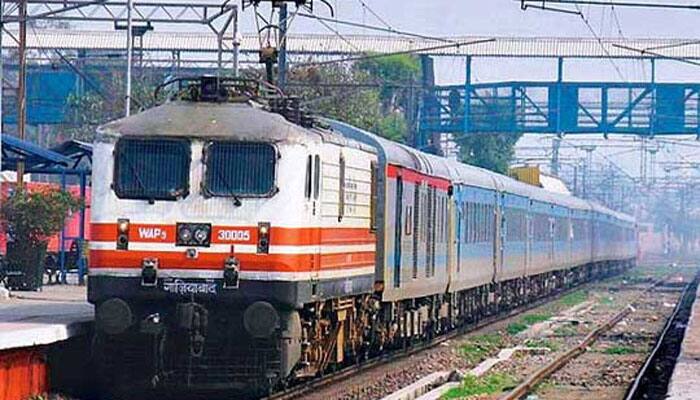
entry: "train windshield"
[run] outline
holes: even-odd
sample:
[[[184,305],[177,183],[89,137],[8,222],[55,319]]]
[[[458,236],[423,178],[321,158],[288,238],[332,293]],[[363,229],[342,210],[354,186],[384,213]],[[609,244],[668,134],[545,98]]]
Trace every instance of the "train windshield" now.
[[[277,154],[275,147],[267,143],[221,142],[211,142],[207,148],[206,165],[205,190],[210,196],[233,197],[262,197],[274,195],[275,190],[275,173]]]
[[[174,200],[187,196],[189,188],[190,150],[189,141],[180,139],[156,139],[122,138],[117,142],[115,158],[114,190],[118,197],[130,199],[163,200]]]

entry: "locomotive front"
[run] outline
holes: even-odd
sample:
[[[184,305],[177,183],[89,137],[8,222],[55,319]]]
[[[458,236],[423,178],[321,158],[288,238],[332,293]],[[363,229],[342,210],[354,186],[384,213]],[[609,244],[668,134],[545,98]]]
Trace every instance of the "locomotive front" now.
[[[256,390],[267,388],[289,375],[301,354],[300,298],[311,297],[313,229],[309,229],[316,205],[304,200],[308,178],[303,175],[320,140],[319,135],[248,103],[172,102],[101,127],[94,149],[92,220],[93,239],[90,246],[89,300],[96,306],[95,352],[104,386],[132,390],[157,388],[197,390]]]

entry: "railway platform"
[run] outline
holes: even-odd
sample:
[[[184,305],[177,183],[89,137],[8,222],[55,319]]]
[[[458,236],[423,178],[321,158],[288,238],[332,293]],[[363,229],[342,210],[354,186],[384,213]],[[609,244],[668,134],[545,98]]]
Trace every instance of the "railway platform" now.
[[[668,394],[666,399],[675,400],[692,400],[697,399],[700,395],[700,380],[697,379],[700,373],[700,287],[698,287],[690,316],[685,333],[679,356],[678,356],[668,388]]]
[[[70,381],[75,371],[70,371],[72,363],[65,363],[66,359],[80,360],[84,354],[82,343],[86,342],[92,328],[93,308],[86,300],[85,287],[73,286],[45,286],[42,292],[18,292],[5,299],[0,299],[0,400],[22,400],[34,395],[47,392],[63,382]]]

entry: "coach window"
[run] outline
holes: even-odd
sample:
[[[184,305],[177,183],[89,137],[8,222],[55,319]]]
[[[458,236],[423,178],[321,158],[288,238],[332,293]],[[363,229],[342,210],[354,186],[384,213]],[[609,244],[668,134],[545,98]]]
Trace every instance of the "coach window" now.
[[[175,200],[186,197],[189,192],[190,150],[190,142],[186,140],[165,138],[159,139],[123,138],[117,142],[115,149],[115,161],[113,189],[118,197],[128,199],[143,199],[151,202],[155,200]]]
[[[205,193],[210,196],[223,197],[266,197],[274,195],[277,190],[275,183],[276,164],[278,156],[276,148],[272,144],[266,143],[236,142],[219,141],[210,143],[205,149],[205,157],[206,169],[204,187]]]

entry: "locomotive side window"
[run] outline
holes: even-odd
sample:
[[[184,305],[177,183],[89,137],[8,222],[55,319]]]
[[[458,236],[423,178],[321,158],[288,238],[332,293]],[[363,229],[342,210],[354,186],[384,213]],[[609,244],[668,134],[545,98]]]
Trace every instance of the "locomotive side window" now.
[[[307,159],[306,171],[305,186],[305,196],[308,200],[309,199],[311,198],[312,190],[312,157],[310,154]]]
[[[276,150],[271,144],[263,143],[219,142],[212,142],[206,149],[206,169],[204,190],[208,195],[219,197],[234,197],[238,196],[257,197],[270,196],[275,193],[275,172],[277,156]]]
[[[160,200],[174,200],[188,196],[189,190],[190,150],[189,141],[180,139],[156,139],[122,138],[117,143],[115,149],[114,189],[116,194],[119,198],[131,199]]]
[[[346,176],[345,178],[346,170],[346,165],[344,156],[341,153],[339,161],[339,187],[338,194],[339,192],[338,209],[338,222],[341,222],[345,214],[345,192]]]

